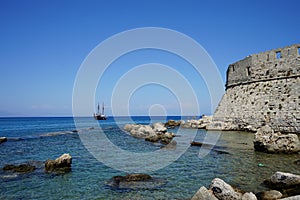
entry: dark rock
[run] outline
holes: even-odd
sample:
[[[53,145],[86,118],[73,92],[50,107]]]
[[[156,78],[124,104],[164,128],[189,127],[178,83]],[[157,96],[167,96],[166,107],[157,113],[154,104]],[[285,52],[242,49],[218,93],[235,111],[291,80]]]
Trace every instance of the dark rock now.
[[[167,145],[173,140],[166,137],[165,137],[161,139],[160,142],[162,144]]]
[[[4,171],[9,171],[21,173],[29,173],[35,170],[36,168],[35,166],[28,164],[22,164],[20,165],[5,165],[3,168]]]
[[[149,189],[161,186],[161,185],[165,184],[165,181],[158,179],[153,178],[149,175],[145,174],[129,174],[125,176],[115,176],[107,182],[107,186],[108,186],[114,189]]]
[[[297,160],[293,162],[296,163],[294,164],[300,165],[300,160]]]
[[[181,122],[181,121],[170,120],[163,125],[166,127],[172,129],[176,127],[180,126]]]
[[[7,138],[5,137],[0,137],[0,144],[6,142],[7,142]]]
[[[160,140],[160,136],[158,135],[152,135],[150,136],[146,138],[145,137],[145,141],[153,142],[154,143],[159,141]]]
[[[207,148],[212,150],[218,153],[219,154],[231,154],[228,152],[220,149],[224,149],[225,148],[220,146],[209,144],[208,144],[200,142],[193,141],[189,143],[192,145],[190,146],[197,146]]]
[[[47,160],[45,163],[45,170],[48,172],[57,171],[62,172],[66,172],[71,171],[72,157],[68,154],[64,154],[58,158],[54,160]]]

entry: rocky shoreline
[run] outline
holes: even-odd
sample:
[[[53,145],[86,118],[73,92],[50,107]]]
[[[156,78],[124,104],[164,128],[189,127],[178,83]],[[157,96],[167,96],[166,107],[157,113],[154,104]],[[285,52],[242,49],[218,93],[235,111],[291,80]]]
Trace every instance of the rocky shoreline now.
[[[154,142],[159,142],[162,138],[167,137],[164,135],[171,135],[168,137],[168,143],[164,144],[169,144],[176,135],[167,131],[177,127],[191,129],[200,129],[224,131],[232,130],[236,131],[239,130],[253,132],[254,134],[254,138],[253,143],[255,151],[259,151],[267,153],[282,153],[289,154],[293,153],[300,154],[300,142],[298,136],[295,134],[283,134],[279,132],[274,132],[268,125],[255,129],[250,126],[245,126],[243,127],[221,122],[214,121],[212,116],[204,116],[200,119],[196,120],[195,119],[186,121],[180,120],[181,121],[170,120],[165,123],[156,123],[152,125],[143,125],[129,124],[125,125],[124,130],[130,133],[134,137],[143,138],[147,141]],[[202,186],[192,198],[192,200],[230,200],[234,199],[239,200],[267,200],[280,199],[289,200],[300,199],[300,175],[281,172],[276,172],[276,173],[262,183],[260,183],[271,189],[267,191],[262,191],[255,194],[252,192],[245,192],[231,186],[222,180],[218,178],[213,179],[208,190],[206,187]],[[207,145],[200,142],[191,141],[191,146],[200,146]],[[295,163],[299,162],[298,159]]]
[[[233,187],[221,179],[217,178],[213,179],[208,189],[203,186],[198,190],[191,200],[277,200],[275,199],[289,200],[300,199],[300,175],[291,174],[289,173],[277,172],[268,179],[264,182],[268,182],[268,186],[271,190],[259,192],[255,194],[252,192],[245,192]]]
[[[24,174],[30,173],[34,171],[39,168],[43,168],[45,173],[64,173],[69,172],[71,171],[72,157],[68,154],[64,154],[54,160],[50,160],[50,159],[44,162],[39,162],[39,161],[23,163],[18,165],[10,164],[5,165],[2,169],[3,171],[8,172]]]

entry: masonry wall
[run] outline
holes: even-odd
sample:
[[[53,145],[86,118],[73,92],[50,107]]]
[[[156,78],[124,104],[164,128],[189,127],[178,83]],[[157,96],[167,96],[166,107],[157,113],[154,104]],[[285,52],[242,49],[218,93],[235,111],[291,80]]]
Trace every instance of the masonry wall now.
[[[275,131],[288,132],[295,132],[300,133],[300,48],[300,44],[284,47],[262,53],[251,55],[242,60],[228,66],[227,74],[226,91],[214,115],[214,120],[233,123],[240,127],[245,127],[249,125],[255,128],[260,127],[265,124],[269,124]]]

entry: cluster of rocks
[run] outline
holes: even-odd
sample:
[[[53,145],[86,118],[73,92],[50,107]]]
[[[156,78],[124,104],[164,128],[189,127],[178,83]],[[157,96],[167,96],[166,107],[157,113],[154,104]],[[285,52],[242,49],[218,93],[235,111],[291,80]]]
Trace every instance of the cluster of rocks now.
[[[47,160],[44,165],[44,168],[45,172],[67,172],[71,170],[72,158],[69,154],[64,154],[58,158],[54,160]],[[9,171],[19,173],[28,173],[32,172],[38,168],[38,167],[31,163],[23,163],[25,164],[15,165],[5,165],[3,168],[4,171]]]
[[[300,176],[288,173],[276,172],[268,181],[269,185],[271,190],[267,191],[260,192],[255,194],[251,192],[244,192],[236,188],[234,188],[221,179],[217,178],[213,179],[208,190],[204,185],[200,188],[192,198],[192,200],[255,200],[259,199],[264,200],[272,200],[281,199],[284,195],[278,190],[294,188],[295,192],[293,193],[297,196],[292,196],[284,198],[284,200],[300,199],[299,191],[300,185]],[[279,189],[274,191],[274,188]],[[286,197],[290,195],[285,195]]]
[[[213,116],[207,116],[203,115],[202,118],[198,119],[187,120],[187,121],[181,123],[181,127],[184,128],[203,129],[207,129],[205,128],[211,123],[213,118],[211,117]]]
[[[282,134],[279,132],[275,133],[267,124],[259,129],[258,130],[255,134],[254,142],[254,146],[255,150],[270,153],[296,153],[300,152],[300,142],[298,136],[295,134]]]
[[[145,139],[146,141],[155,142],[159,142],[162,144],[166,145],[170,143],[175,136],[175,134],[168,131],[164,124],[162,123],[155,123],[152,125],[130,124],[126,124],[124,127],[124,130],[130,133],[133,137]]]

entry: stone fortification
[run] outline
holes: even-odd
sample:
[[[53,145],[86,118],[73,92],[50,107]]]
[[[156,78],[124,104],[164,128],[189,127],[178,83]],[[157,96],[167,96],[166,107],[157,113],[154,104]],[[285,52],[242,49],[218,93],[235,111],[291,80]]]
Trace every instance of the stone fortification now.
[[[300,44],[294,45],[265,52],[251,55],[242,60],[228,66],[227,73],[226,92],[214,114],[214,121],[224,122],[231,125],[231,129],[246,129],[250,127],[254,130],[266,124],[268,124],[274,131],[287,132],[300,132],[300,48]]]

